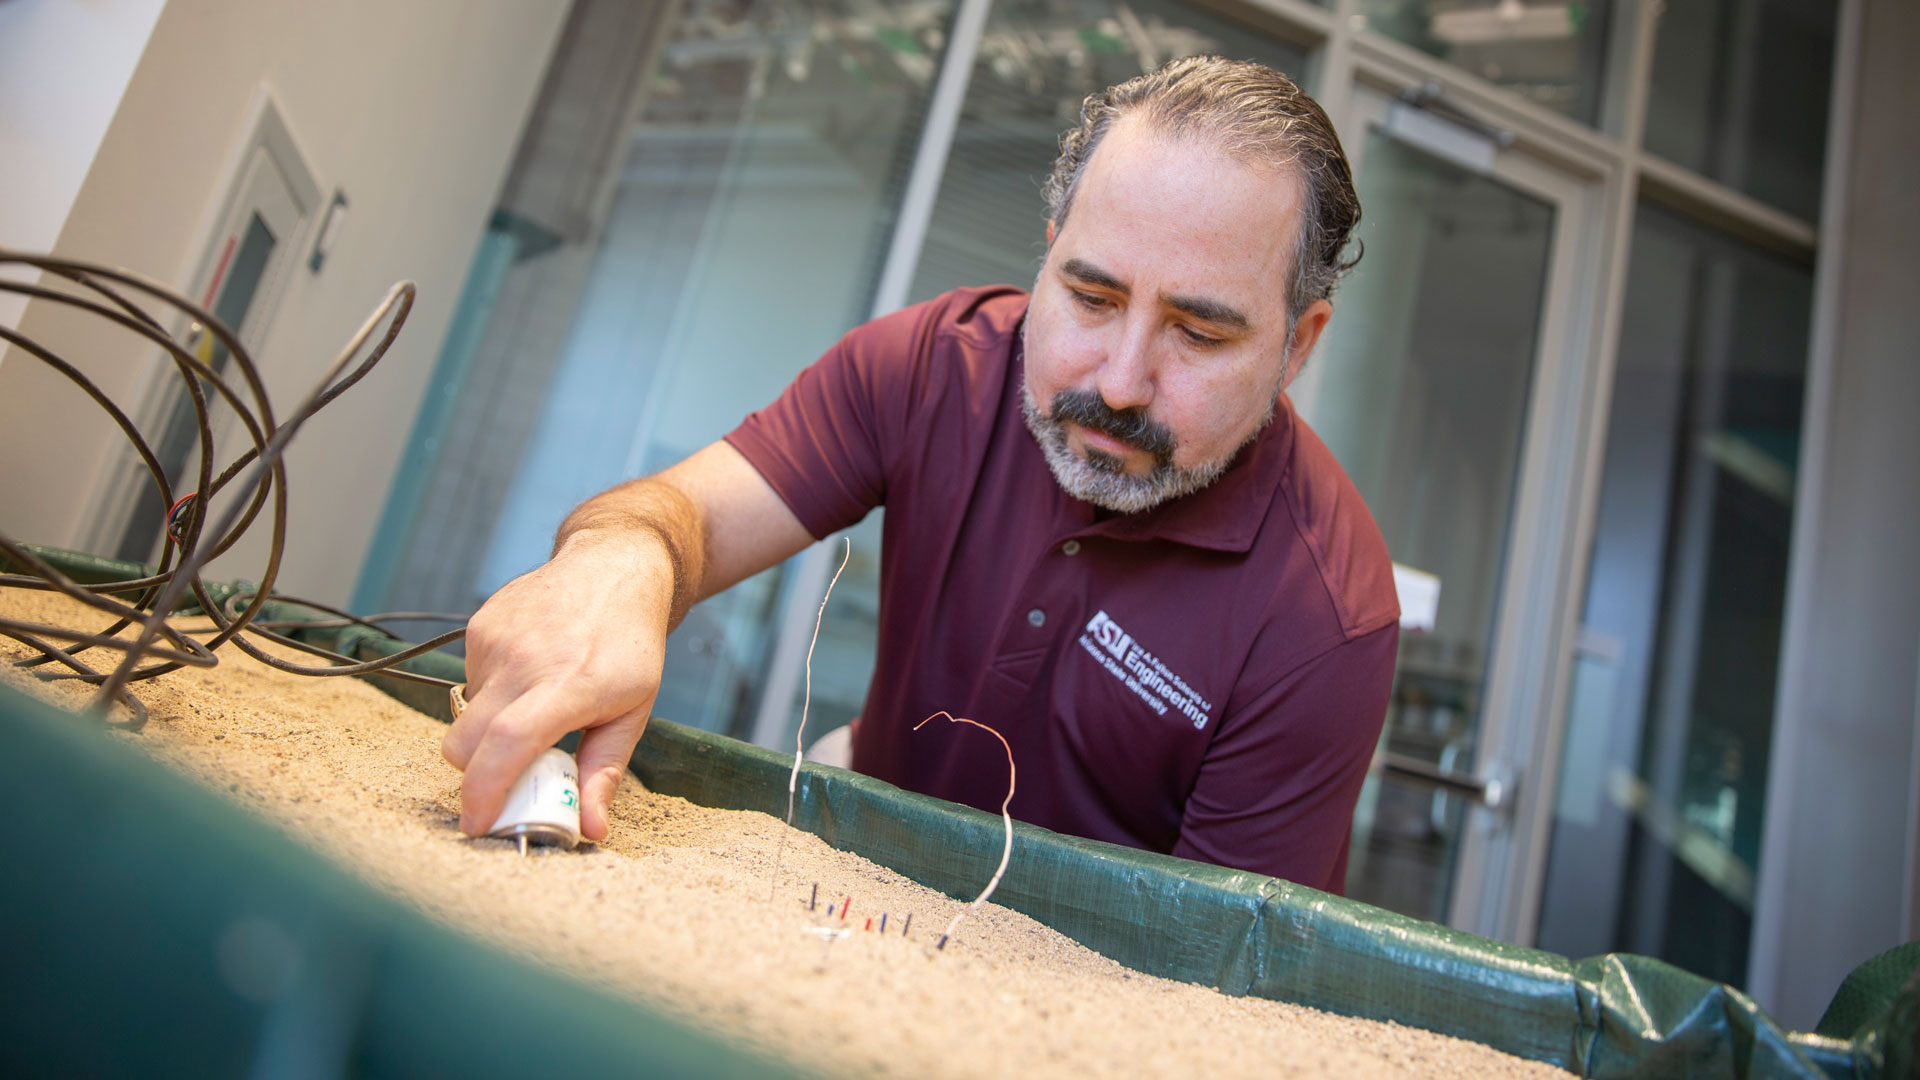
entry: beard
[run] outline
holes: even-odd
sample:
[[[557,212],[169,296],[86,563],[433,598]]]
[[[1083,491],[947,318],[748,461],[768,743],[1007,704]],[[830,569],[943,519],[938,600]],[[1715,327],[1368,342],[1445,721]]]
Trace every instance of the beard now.
[[[1272,422],[1286,381],[1283,376],[1260,423],[1231,452],[1216,460],[1184,468],[1172,462],[1179,443],[1169,428],[1149,416],[1144,408],[1112,409],[1095,390],[1069,389],[1057,393],[1044,414],[1022,376],[1020,401],[1023,418],[1057,482],[1070,496],[1117,513],[1130,514],[1143,512],[1170,500],[1202,490],[1220,477],[1240,452]],[[1083,458],[1068,447],[1068,423],[1105,435],[1149,455],[1153,462],[1145,475],[1128,475],[1123,459],[1089,446]],[[1020,329],[1023,356],[1032,356],[1029,346],[1030,314]]]
[[[1020,399],[1023,417],[1057,482],[1070,496],[1122,514],[1138,513],[1209,486],[1224,472],[1239,450],[1220,459],[1189,467],[1176,466],[1172,460],[1177,443],[1169,430],[1140,409],[1115,410],[1106,405],[1097,392],[1089,390],[1064,390],[1054,396],[1049,413],[1043,413],[1023,380]],[[1068,423],[1108,436],[1152,456],[1152,464],[1144,475],[1125,473],[1123,459],[1088,446],[1081,457],[1068,446]]]

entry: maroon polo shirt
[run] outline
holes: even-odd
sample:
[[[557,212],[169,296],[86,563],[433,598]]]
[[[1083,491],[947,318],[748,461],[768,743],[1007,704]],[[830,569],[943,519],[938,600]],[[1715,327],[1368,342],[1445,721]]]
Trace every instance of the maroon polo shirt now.
[[[854,768],[909,789],[997,812],[1006,792],[1006,753],[987,733],[943,721],[911,729],[939,709],[993,726],[1010,742],[1019,773],[1012,815],[1050,829],[1254,871],[1341,893],[1354,806],[1382,725],[1395,660],[1398,609],[1385,542],[1349,479],[1284,398],[1273,422],[1211,487],[1136,515],[1111,515],[1064,493],[1021,418],[1023,291],[1004,287],[956,291],[857,328],[798,376],[780,398],[727,436],[818,539],[885,505],[876,668],[854,737]]]

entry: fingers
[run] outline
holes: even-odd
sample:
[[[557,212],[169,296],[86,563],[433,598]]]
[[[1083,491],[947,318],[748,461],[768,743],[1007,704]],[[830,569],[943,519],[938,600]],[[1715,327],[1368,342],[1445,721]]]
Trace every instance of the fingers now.
[[[442,755],[463,774],[461,830],[473,837],[492,830],[511,787],[536,755],[571,730],[584,729],[580,765],[583,833],[596,841],[607,836],[609,804],[647,717],[659,682],[672,575],[663,589],[657,575],[633,580],[630,551],[614,561],[605,551],[590,550],[569,560],[556,559],[500,589],[468,622],[467,707],[442,736]]]
[[[505,700],[505,695],[496,694],[484,699],[477,696],[469,686],[467,706],[452,722],[444,733],[441,748],[444,760],[464,772],[492,717],[498,710],[496,702]]]
[[[494,679],[500,664],[493,658],[492,637],[484,623],[488,608],[484,606],[468,623],[466,670],[468,678],[463,691],[467,706],[456,715],[442,739],[442,757],[457,769],[464,771],[494,715],[518,694],[517,678]],[[492,694],[487,693],[490,684],[497,687]]]
[[[583,732],[576,756],[582,785],[582,834],[589,840],[600,841],[606,838],[610,830],[609,810],[611,802],[626,771],[635,747],[645,728],[650,709],[643,709]]]
[[[461,830],[469,836],[480,836],[491,828],[504,806],[508,789],[539,753],[551,745],[572,726],[570,719],[578,714],[567,702],[565,693],[548,684],[532,688],[490,716],[482,716],[479,722],[485,725],[470,749],[463,771]],[[450,761],[473,735],[463,732],[459,747],[449,751],[447,743],[455,738],[451,730],[442,746]],[[476,702],[462,717],[462,721],[480,711],[482,704]]]

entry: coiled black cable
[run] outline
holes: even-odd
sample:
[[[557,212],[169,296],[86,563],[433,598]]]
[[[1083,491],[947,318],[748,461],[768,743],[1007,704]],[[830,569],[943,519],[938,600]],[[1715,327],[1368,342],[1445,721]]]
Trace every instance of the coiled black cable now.
[[[464,626],[388,656],[363,662],[278,633],[297,625],[378,627],[383,619],[429,617],[464,622],[464,617],[398,613],[364,618],[321,604],[272,593],[287,539],[285,448],[304,422],[367,375],[395,341],[416,296],[412,282],[395,284],[328,367],[324,375],[284,420],[277,420],[254,361],[233,331],[190,299],[135,273],[94,263],[0,249],[0,264],[30,267],[65,290],[0,277],[0,289],[83,311],[161,347],[184,384],[197,426],[198,463],[192,491],[178,496],[163,464],[130,417],[78,368],[38,341],[0,325],[0,340],[49,366],[94,400],[129,440],[167,511],[160,562],[149,575],[104,582],[80,584],[2,532],[0,551],[27,572],[0,574],[0,587],[57,591],[112,618],[104,628],[42,625],[0,617],[0,634],[26,644],[36,654],[14,663],[46,679],[78,679],[101,687],[92,711],[123,727],[138,728],[149,714],[126,686],[187,666],[212,667],[216,650],[227,642],[277,670],[312,676],[378,674],[441,686],[455,684],[396,666],[464,637]],[[231,549],[271,503],[271,542],[258,585],[216,601],[199,573],[207,562]],[[215,476],[216,442],[208,391],[238,416],[249,445]],[[228,366],[218,371],[168,331],[185,316],[189,339],[210,333],[227,351]],[[311,624],[255,621],[269,600],[308,608],[334,617]],[[190,595],[215,626],[209,637],[197,639],[167,620]],[[330,662],[324,665],[300,665],[269,654],[247,639],[250,633]],[[95,648],[120,654],[115,665],[94,667],[82,655]],[[209,507],[230,486],[234,490],[218,522],[209,527]],[[110,717],[113,701],[129,710],[124,721]],[[224,376],[238,371],[239,388]]]

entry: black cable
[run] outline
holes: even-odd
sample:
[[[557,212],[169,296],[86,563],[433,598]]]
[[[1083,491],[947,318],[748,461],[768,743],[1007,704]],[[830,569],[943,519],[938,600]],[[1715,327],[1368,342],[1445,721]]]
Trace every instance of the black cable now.
[[[59,592],[113,620],[105,629],[51,626],[0,618],[0,635],[25,644],[35,655],[12,663],[46,679],[72,679],[101,686],[93,709],[106,717],[110,701],[123,703],[131,715],[121,726],[138,728],[149,713],[126,686],[186,666],[211,667],[217,650],[229,641],[251,657],[278,670],[312,676],[379,674],[444,687],[453,682],[401,669],[396,665],[463,638],[464,626],[376,660],[360,661],[277,632],[298,627],[329,629],[357,626],[384,633],[377,623],[402,618],[465,622],[465,616],[402,611],[363,618],[329,606],[272,593],[284,552],[287,528],[285,448],[304,422],[366,376],[391,347],[410,311],[416,290],[411,282],[396,283],[285,421],[276,421],[256,363],[233,331],[190,299],[130,271],[86,262],[0,249],[0,266],[18,264],[75,287],[71,291],[0,278],[0,289],[67,307],[105,321],[161,348],[184,383],[197,428],[198,463],[192,491],[178,497],[164,464],[130,417],[76,366],[25,334],[0,326],[0,340],[40,361],[78,387],[113,420],[132,446],[166,511],[160,562],[149,575],[81,585],[6,535],[0,535],[0,551],[26,572],[0,575],[0,587]],[[216,603],[199,574],[203,565],[232,548],[269,507],[271,539],[259,583]],[[209,411],[215,399],[238,415],[248,446],[215,475],[215,432]],[[204,640],[189,635],[167,620],[191,595],[215,626]],[[229,366],[218,371],[166,329],[185,320],[192,340],[219,342]],[[332,617],[312,622],[255,621],[268,602],[301,606]],[[250,634],[331,662],[325,666],[296,664],[272,655],[247,640]],[[93,648],[120,654],[110,671],[81,658]],[[234,489],[217,523],[210,518],[213,500],[230,487]],[[72,480],[71,470],[58,460],[43,468],[55,478]],[[226,375],[237,372],[238,387]]]
[[[387,622],[432,621],[465,622],[470,617],[453,613],[418,611],[395,611],[359,616],[340,611],[337,618],[306,620],[255,620],[249,628],[274,630],[295,629],[333,629],[356,625],[385,633],[379,624]],[[275,597],[274,600],[297,603],[331,613],[334,609],[304,601],[294,601],[284,597]]]

